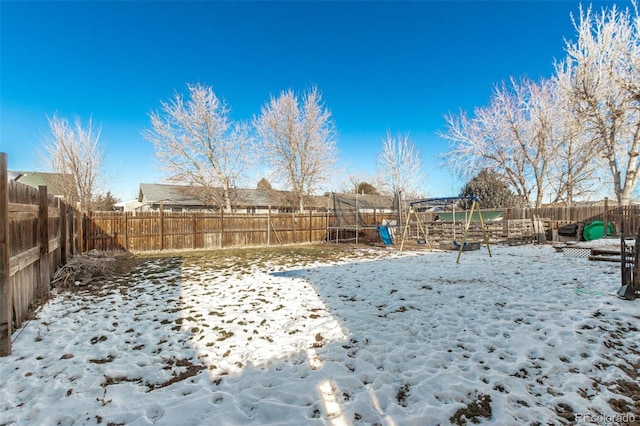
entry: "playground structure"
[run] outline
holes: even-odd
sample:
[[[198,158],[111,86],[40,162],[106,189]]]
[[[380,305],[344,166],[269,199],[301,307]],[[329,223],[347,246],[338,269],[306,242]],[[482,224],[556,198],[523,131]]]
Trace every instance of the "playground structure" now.
[[[380,243],[387,245],[400,244],[403,232],[407,227],[403,245],[415,235],[415,242],[427,248],[453,249],[461,240],[462,236],[466,233],[465,244],[462,248],[462,252],[480,248],[481,241],[488,240],[491,244],[504,243],[515,245],[531,243],[537,238],[533,220],[519,217],[504,219],[508,208],[480,210],[477,203],[474,207],[472,198],[464,197],[435,198],[402,203],[401,209],[398,197],[351,193],[345,194],[333,193],[328,196],[325,241],[336,243],[352,242],[359,243]],[[481,226],[479,214],[483,221]],[[414,211],[410,211],[410,203]],[[539,227],[544,232],[543,225]],[[470,218],[472,223],[467,224]],[[468,209],[473,207],[473,212]]]
[[[457,249],[458,253],[456,263],[460,262],[462,252],[467,250],[480,248],[480,242],[475,242],[467,241],[469,231],[474,215],[478,218],[483,235],[483,239],[488,251],[489,257],[492,257],[489,239],[485,228],[485,224],[478,203],[478,199],[474,196],[466,197],[453,197],[431,198],[414,201],[409,203],[409,207],[403,229],[400,251],[402,251],[412,225],[415,225],[416,233],[414,236],[418,244],[426,244],[431,251],[433,249],[429,240],[428,228],[418,216],[419,211],[428,211],[440,209],[445,212],[450,205],[453,209],[453,216],[454,222],[456,217],[455,207],[458,202],[462,201],[471,202],[470,211],[464,210],[465,218],[465,224],[461,242],[456,241],[454,231],[454,239],[451,244]]]
[[[398,197],[384,196],[380,195],[351,193],[347,194],[331,193],[329,198],[327,228],[327,241],[336,242],[353,241],[357,244],[366,240],[381,240],[385,244],[391,243],[395,235],[395,230],[401,219]]]

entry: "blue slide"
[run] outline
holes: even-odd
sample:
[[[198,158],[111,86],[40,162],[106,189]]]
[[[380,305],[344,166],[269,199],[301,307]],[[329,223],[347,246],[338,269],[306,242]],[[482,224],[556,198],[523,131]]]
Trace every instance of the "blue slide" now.
[[[393,245],[393,242],[391,237],[389,233],[388,226],[382,226],[380,225],[376,228],[378,228],[379,234],[382,241],[384,245]]]

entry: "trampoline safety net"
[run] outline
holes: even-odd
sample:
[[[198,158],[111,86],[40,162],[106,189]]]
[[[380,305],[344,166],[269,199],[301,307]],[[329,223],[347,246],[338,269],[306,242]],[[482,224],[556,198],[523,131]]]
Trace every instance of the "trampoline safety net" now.
[[[345,194],[332,193],[330,209],[332,210],[332,218],[328,229],[336,231],[348,231],[357,232],[365,230],[377,230],[377,226],[391,220],[397,221],[397,198],[389,196],[366,194],[357,194],[353,193]]]

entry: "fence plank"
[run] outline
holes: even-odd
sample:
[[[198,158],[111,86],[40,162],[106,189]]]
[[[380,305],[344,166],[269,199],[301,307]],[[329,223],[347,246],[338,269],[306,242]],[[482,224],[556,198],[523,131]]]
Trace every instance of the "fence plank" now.
[[[58,207],[60,210],[60,221],[59,219],[60,227],[60,253],[61,261],[62,265],[66,264],[68,260],[68,256],[67,252],[68,248],[67,227],[67,211],[66,204],[60,199],[58,199]]]
[[[10,257],[9,262],[9,277],[16,275],[16,273],[22,270],[36,262],[40,260],[40,247],[39,245],[32,248]]]
[[[50,284],[49,244],[48,204],[47,193],[47,186],[39,186],[38,189],[39,214],[38,218],[40,254],[40,281],[37,286],[38,296],[49,296]]]
[[[9,240],[9,209],[8,186],[8,163],[7,154],[0,152],[0,356],[8,356],[11,352],[12,316],[12,295],[10,279]]]

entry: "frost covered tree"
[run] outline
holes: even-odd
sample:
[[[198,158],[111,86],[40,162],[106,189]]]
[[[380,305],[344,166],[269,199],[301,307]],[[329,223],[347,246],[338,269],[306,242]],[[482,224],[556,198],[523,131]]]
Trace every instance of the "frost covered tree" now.
[[[553,137],[557,123],[552,101],[553,84],[547,80],[537,83],[527,79],[516,80],[512,78],[509,85],[505,82],[495,87],[488,106],[475,108],[473,117],[469,117],[463,112],[458,115],[449,114],[445,117],[447,124],[447,131],[439,134],[443,139],[450,141],[450,149],[444,155],[446,164],[459,175],[469,178],[487,168],[491,168],[505,176],[516,193],[527,202],[532,202],[538,206],[542,203],[549,164],[555,145],[560,142]]]
[[[550,146],[551,153],[548,171],[548,192],[551,203],[560,203],[571,206],[577,198],[587,198],[594,194],[598,188],[600,182],[606,179],[606,166],[603,162],[600,147],[584,129],[582,118],[572,109],[565,96],[559,96],[560,91],[556,89],[554,93],[554,110],[557,123],[554,127],[554,143]]]
[[[320,92],[314,86],[300,97],[291,90],[284,91],[277,97],[272,96],[269,102],[262,107],[260,116],[254,119],[254,126],[260,139],[261,154],[274,170],[280,170],[287,184],[297,197],[299,210],[303,211],[306,197],[314,193],[316,189],[332,175],[332,168],[337,160],[337,151],[335,141],[335,131],[330,111],[323,105]]]
[[[161,109],[150,113],[151,128],[143,130],[143,136],[153,144],[158,161],[167,174],[170,182],[185,183],[198,189],[197,194],[210,204],[218,205],[228,211],[232,210],[231,195],[230,191],[248,164],[252,143],[247,123],[234,122],[229,118],[230,108],[217,97],[212,88],[199,84],[187,84],[188,92],[187,100],[180,94],[176,94],[171,101],[161,101]],[[220,195],[214,187],[223,188]]]
[[[55,115],[48,119],[51,135],[46,141],[40,156],[46,165],[55,173],[62,175],[71,175],[72,180],[61,178],[59,183],[67,194],[77,194],[83,211],[90,210],[93,196],[102,177],[104,160],[104,153],[99,141],[101,132],[100,128],[94,128],[91,117],[85,127],[79,118],[75,119],[73,125],[66,119]]]
[[[410,139],[409,134],[399,134],[394,137],[389,130],[386,135],[382,140],[382,149],[378,156],[377,160],[378,172],[384,185],[388,191],[394,194],[401,192],[408,194],[413,194],[417,192],[419,183],[423,176],[421,155],[414,142]]]
[[[556,72],[562,93],[580,121],[584,134],[597,145],[597,150],[606,161],[613,181],[613,187],[619,204],[624,205],[629,203],[639,178],[638,161],[640,153],[640,19],[635,1],[632,10],[626,9],[622,10],[614,6],[595,14],[591,8],[584,10],[581,6],[579,18],[573,20],[578,40],[566,42],[567,57],[556,65]]]

